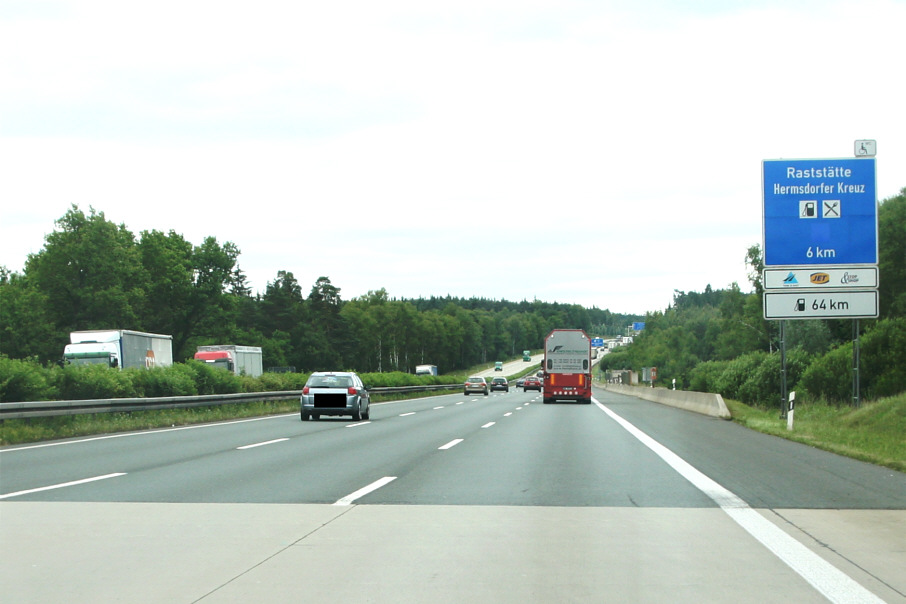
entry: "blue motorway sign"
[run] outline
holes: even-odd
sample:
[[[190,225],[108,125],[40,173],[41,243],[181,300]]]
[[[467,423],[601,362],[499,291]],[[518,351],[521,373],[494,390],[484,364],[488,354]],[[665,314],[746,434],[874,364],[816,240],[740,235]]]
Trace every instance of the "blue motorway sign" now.
[[[765,266],[838,265],[878,264],[878,251],[876,182],[876,164],[874,159],[763,160],[763,230]]]
[[[604,346],[604,342],[603,338],[592,338],[591,341],[591,345],[592,347],[601,348]]]

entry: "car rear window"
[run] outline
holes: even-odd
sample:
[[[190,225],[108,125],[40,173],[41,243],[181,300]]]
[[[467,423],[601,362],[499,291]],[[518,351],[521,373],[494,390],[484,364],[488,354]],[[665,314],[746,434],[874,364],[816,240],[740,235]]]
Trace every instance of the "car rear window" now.
[[[336,376],[328,375],[326,376],[311,376],[306,384],[308,387],[323,388],[347,388],[352,386],[352,381],[350,377],[344,376]]]

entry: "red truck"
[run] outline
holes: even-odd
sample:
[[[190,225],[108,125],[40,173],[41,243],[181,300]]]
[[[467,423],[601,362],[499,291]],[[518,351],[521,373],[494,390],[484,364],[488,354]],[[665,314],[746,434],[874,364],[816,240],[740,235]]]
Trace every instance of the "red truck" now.
[[[567,400],[590,404],[592,395],[591,354],[591,339],[582,329],[555,329],[545,338],[543,370],[543,382],[542,397],[545,404],[560,400]]]

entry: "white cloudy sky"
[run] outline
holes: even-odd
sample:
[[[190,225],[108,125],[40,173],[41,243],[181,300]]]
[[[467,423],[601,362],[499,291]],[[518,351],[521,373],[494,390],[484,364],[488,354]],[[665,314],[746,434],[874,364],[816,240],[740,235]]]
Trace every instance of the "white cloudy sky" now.
[[[345,300],[384,287],[392,297],[452,296],[558,301],[633,313],[666,309],[675,290],[695,291],[737,283],[748,292],[744,257],[748,246],[761,242],[761,159],[851,157],[855,139],[878,140],[878,195],[883,200],[906,186],[906,119],[902,103],[906,0],[623,1],[543,0],[231,1],[3,0],[0,9],[0,264],[18,272],[71,205],[95,209],[139,235],[142,230],[176,231],[197,245],[208,235],[240,247],[239,265],[261,292],[280,270],[292,271],[306,292],[319,276],[328,275]]]

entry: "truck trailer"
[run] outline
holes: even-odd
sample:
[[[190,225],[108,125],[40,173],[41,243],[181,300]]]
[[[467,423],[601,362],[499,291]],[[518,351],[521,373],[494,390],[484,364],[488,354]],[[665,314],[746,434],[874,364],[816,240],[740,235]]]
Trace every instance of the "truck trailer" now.
[[[64,347],[63,362],[75,364],[100,364],[113,368],[142,368],[167,367],[173,364],[172,343],[172,336],[127,330],[92,330],[70,332],[70,343]]]
[[[198,346],[194,358],[217,367],[221,367],[237,375],[243,374],[253,377],[261,376],[263,372],[263,356],[261,347],[229,345],[209,345],[207,346]]]
[[[544,351],[542,397],[545,404],[551,403],[557,400],[568,400],[589,404],[592,396],[591,351],[591,339],[582,329],[554,329],[545,339]]]
[[[438,369],[436,365],[418,365],[415,369],[415,375],[427,375],[438,376]]]

